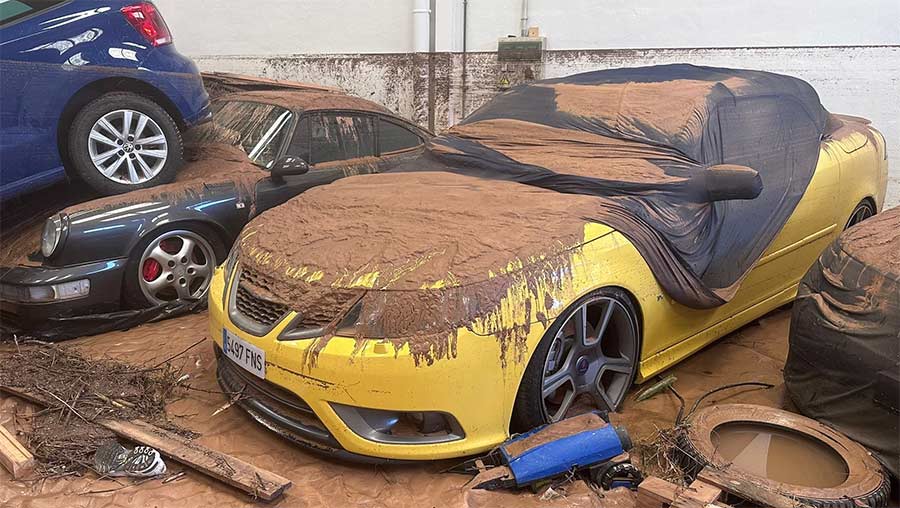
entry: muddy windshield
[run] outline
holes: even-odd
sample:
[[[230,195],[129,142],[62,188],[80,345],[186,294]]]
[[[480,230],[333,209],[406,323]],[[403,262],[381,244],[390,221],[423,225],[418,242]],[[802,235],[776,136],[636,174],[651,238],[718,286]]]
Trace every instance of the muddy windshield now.
[[[248,156],[253,163],[269,169],[273,163],[291,128],[293,114],[288,110],[275,105],[244,101],[221,101],[213,104],[213,121],[198,128],[191,136],[191,142],[200,143],[224,143],[241,148]]]

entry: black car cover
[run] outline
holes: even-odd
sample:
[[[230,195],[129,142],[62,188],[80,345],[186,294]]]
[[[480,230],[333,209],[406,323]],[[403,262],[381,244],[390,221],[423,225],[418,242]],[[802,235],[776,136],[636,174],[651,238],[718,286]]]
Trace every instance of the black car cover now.
[[[869,448],[895,476],[900,476],[900,340],[900,208],[894,208],[847,230],[827,249],[801,282],[798,298],[794,305],[790,333],[790,349],[784,372],[786,388],[797,407],[803,414],[822,421]]]
[[[711,308],[725,303],[734,293],[745,274],[775,238],[801,198],[816,168],[822,138],[831,122],[814,89],[803,80],[766,72],[677,65],[597,71],[522,85],[500,95],[445,134],[433,140],[428,155],[395,171],[446,171],[484,178],[510,180],[565,193],[598,196],[597,211],[591,219],[617,228],[635,244],[666,291],[680,303],[696,308]]]

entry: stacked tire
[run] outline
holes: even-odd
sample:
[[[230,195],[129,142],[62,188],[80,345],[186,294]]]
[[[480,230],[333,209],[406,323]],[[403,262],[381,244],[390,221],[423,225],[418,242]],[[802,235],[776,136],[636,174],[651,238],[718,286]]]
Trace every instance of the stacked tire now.
[[[848,229],[825,251],[803,279],[793,310],[790,334],[790,349],[784,373],[787,391],[800,412],[838,430],[870,450],[895,477],[900,475],[900,415],[897,410],[900,405],[900,208],[894,208]]]

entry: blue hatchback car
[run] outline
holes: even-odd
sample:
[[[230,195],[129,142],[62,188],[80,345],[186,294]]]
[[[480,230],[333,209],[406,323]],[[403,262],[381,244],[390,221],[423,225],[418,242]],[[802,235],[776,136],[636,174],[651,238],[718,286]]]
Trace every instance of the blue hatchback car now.
[[[170,30],[152,2],[130,0],[1,0],[0,5],[0,202],[70,177],[80,179],[101,194],[115,194],[171,181],[182,162],[181,131],[210,118],[209,99],[195,63],[175,51]]]

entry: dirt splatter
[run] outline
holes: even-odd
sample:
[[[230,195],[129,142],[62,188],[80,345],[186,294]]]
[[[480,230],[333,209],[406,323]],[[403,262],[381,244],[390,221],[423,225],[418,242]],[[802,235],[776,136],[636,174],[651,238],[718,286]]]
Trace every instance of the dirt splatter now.
[[[318,324],[336,319],[348,305],[359,298],[361,311],[356,323],[360,336],[397,338],[428,363],[452,351],[453,338],[447,338],[458,329],[467,327],[485,334],[498,334],[504,350],[514,351],[516,359],[523,358],[525,337],[538,309],[547,308],[544,298],[569,284],[571,250],[584,242],[584,222],[571,218],[587,215],[596,202],[587,196],[570,196],[560,201],[555,193],[531,186],[439,173],[403,173],[356,177],[333,183],[327,188],[340,191],[341,199],[333,200],[333,193],[314,189],[274,210],[262,214],[248,226],[239,241],[242,269],[252,277],[249,286],[255,294],[291,307],[304,316],[315,316]],[[439,228],[431,222],[430,217],[444,217]]]

